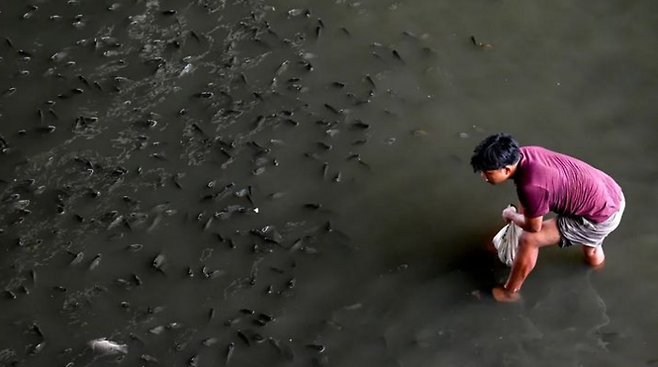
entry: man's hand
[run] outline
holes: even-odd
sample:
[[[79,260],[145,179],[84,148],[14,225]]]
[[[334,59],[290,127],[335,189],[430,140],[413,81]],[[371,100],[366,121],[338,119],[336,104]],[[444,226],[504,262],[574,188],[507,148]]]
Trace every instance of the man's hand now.
[[[511,205],[510,205],[504,209],[502,213],[502,218],[508,223],[512,221],[514,217],[517,213],[517,211],[515,207]]]
[[[492,289],[492,294],[495,300],[499,302],[515,302],[519,300],[520,296],[518,292],[513,292],[509,291],[503,287],[496,287]]]

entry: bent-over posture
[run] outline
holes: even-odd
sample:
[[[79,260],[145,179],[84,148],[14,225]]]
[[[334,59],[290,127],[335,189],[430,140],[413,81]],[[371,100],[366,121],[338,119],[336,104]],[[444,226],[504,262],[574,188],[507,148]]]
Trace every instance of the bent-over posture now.
[[[590,266],[601,266],[605,258],[602,246],[603,241],[620,223],[625,207],[625,199],[621,188],[609,175],[578,159],[537,146],[519,146],[515,138],[504,132],[486,138],[477,145],[471,158],[471,164],[475,172],[480,172],[486,182],[495,185],[510,179],[514,181],[519,201],[519,212],[511,205],[501,212],[503,219],[508,222],[514,222],[524,230],[519,241],[517,254],[505,286],[493,288],[493,297],[499,301],[513,301],[518,299],[518,292],[526,278],[535,266],[540,247],[557,244],[562,248],[580,244],[586,261]],[[543,216],[551,212],[558,214],[555,218],[544,220]]]

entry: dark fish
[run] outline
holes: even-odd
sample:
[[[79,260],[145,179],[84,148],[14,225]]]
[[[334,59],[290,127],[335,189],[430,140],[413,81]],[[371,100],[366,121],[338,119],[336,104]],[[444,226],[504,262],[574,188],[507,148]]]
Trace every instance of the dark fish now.
[[[43,332],[38,324],[34,323],[35,324],[32,324],[31,328],[39,337],[44,338],[45,336]]]
[[[84,258],[84,253],[82,252],[80,252],[76,254],[74,258],[70,263],[70,265],[76,265],[80,263]]]
[[[397,59],[403,63],[404,63],[404,60],[403,59],[397,50],[393,49],[395,50],[392,50],[392,53],[396,59]]]
[[[205,91],[203,92],[197,93],[196,96],[200,98],[210,98],[214,96],[214,93],[212,92]]]
[[[143,284],[143,282],[139,276],[135,274],[132,274],[132,278],[133,280],[138,286]]]
[[[225,360],[225,365],[228,365],[230,362],[234,353],[235,347],[235,343],[231,342],[230,342],[227,347],[226,351]]]
[[[304,207],[311,209],[317,210],[322,208],[322,204],[318,203],[308,203],[303,205],[305,206]]]
[[[30,293],[29,289],[24,285],[22,285],[18,288],[26,295],[29,295]]]
[[[483,49],[487,49],[493,47],[489,44],[476,41],[475,37],[473,36],[470,37],[470,38],[473,44],[478,47]]]
[[[285,72],[288,68],[290,62],[288,61],[290,60],[286,60],[282,62],[275,72],[275,76],[279,76]]]
[[[161,254],[160,254],[156,256],[152,262],[152,267],[159,271],[164,273],[164,264],[166,260],[166,259],[165,255]]]
[[[365,78],[365,79],[371,87],[371,88],[375,89],[376,87],[376,85],[374,81],[370,75],[366,75]]]
[[[323,353],[325,350],[325,346],[318,344],[308,344],[307,347],[319,353]]]
[[[257,320],[261,322],[263,325],[263,326],[268,323],[272,322],[276,319],[275,318],[269,315],[262,313],[261,313],[257,316]]]
[[[236,332],[239,338],[248,346],[250,346],[251,345],[250,340],[244,332],[240,330],[239,330]]]
[[[208,338],[202,341],[202,345],[206,346],[210,346],[214,345],[218,343],[218,339],[216,338],[211,338],[213,337],[209,338]]]
[[[140,356],[140,358],[141,360],[148,363],[152,363],[156,364],[160,362],[156,359],[156,358],[149,355],[144,355],[146,354]]]
[[[303,67],[305,69],[308,71],[312,71],[314,68],[312,64],[308,61],[306,60],[302,60],[304,61],[300,61],[300,63]]]
[[[328,144],[324,142],[317,142],[317,145],[323,149],[326,150],[330,150],[332,149],[332,145]]]
[[[339,114],[339,115],[344,113],[344,111],[342,110],[340,110],[325,102],[324,107],[330,111],[335,114]]]
[[[11,87],[4,91],[3,96],[7,97],[12,95],[16,92],[17,88],[13,87]]]
[[[102,258],[102,256],[101,254],[97,254],[92,260],[90,264],[88,269],[90,270],[94,270],[99,265]]]
[[[49,125],[45,126],[40,126],[34,129],[39,133],[51,133],[55,131],[56,129],[57,128],[53,125]]]
[[[30,354],[34,355],[40,352],[44,349],[46,344],[45,341],[42,341],[42,342],[35,345],[31,348]]]
[[[406,30],[402,32],[403,34],[404,35],[409,37],[413,39],[418,39],[419,37],[415,34],[410,31]]]
[[[349,36],[351,36],[351,34],[349,30],[348,29],[344,27],[340,27],[341,31],[345,34]]]
[[[324,162],[322,166],[322,174],[323,178],[326,178],[328,172],[329,166],[330,165],[326,162]]]
[[[175,14],[178,12],[175,10],[164,10],[166,11],[162,11],[161,14],[168,16],[170,16]]]
[[[179,181],[182,176],[182,174],[178,173],[174,175],[173,174],[172,180],[174,184],[178,189],[182,189],[182,186]]]

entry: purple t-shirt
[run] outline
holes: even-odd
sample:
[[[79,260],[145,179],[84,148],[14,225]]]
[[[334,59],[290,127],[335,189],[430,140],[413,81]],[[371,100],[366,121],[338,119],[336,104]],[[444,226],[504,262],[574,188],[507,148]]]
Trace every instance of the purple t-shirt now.
[[[595,223],[602,222],[619,209],[622,196],[622,191],[619,185],[609,176],[603,172],[578,159],[537,146],[520,147],[521,157],[514,178],[519,199],[525,210],[525,216],[532,218],[542,216],[551,211],[563,216],[581,216]]]

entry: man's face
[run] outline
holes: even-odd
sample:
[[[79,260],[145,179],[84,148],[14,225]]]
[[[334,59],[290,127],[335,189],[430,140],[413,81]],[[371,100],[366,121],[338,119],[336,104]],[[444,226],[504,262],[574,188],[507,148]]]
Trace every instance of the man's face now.
[[[481,172],[481,175],[486,182],[494,185],[503,182],[509,178],[511,171],[510,167],[506,167],[508,166],[495,170],[489,170]]]

